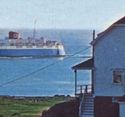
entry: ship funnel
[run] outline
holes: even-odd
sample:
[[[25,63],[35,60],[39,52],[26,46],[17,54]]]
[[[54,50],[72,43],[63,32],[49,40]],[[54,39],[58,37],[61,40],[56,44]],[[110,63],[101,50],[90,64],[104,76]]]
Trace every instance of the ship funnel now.
[[[9,34],[9,39],[19,39],[19,33],[17,32],[10,31]]]

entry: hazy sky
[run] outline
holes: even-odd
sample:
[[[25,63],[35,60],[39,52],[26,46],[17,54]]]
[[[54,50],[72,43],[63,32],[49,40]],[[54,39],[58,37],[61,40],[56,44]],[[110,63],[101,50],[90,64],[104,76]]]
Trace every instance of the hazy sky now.
[[[125,15],[125,0],[0,0],[0,28],[33,28],[34,21],[35,19],[37,20],[36,27],[39,28],[49,28],[74,29],[101,29],[106,28],[108,25],[117,20]]]

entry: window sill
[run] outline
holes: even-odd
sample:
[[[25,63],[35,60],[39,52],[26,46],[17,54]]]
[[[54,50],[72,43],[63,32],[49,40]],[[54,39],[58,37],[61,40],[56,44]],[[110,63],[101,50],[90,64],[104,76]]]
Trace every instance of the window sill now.
[[[123,85],[123,83],[112,83],[112,85],[119,85],[117,86],[122,85]]]

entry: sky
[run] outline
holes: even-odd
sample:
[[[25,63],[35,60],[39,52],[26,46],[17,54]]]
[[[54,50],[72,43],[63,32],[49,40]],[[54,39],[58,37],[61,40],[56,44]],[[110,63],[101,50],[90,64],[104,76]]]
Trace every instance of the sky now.
[[[119,19],[125,15],[125,0],[0,0],[0,28],[31,28],[31,30],[34,26],[34,22],[36,19],[36,26],[37,28],[48,29],[103,29],[107,27],[113,23],[115,21]]]

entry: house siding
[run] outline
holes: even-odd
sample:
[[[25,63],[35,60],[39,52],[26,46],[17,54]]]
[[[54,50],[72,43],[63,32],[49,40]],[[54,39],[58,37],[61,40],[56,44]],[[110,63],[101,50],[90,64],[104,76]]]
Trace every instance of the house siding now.
[[[112,79],[113,81],[113,69],[119,68],[121,69],[125,69],[125,27],[123,26],[115,26],[113,29],[100,39],[98,41],[94,47],[94,62],[95,66],[94,75],[94,91],[95,91],[94,95],[97,96],[123,96],[125,93],[125,87],[124,83],[122,84],[113,84]],[[125,77],[125,74],[124,72],[124,77]]]
[[[95,96],[94,103],[94,117],[119,117],[119,104],[117,103],[112,103],[112,97],[108,96],[109,97],[103,96],[97,96],[96,98]]]

